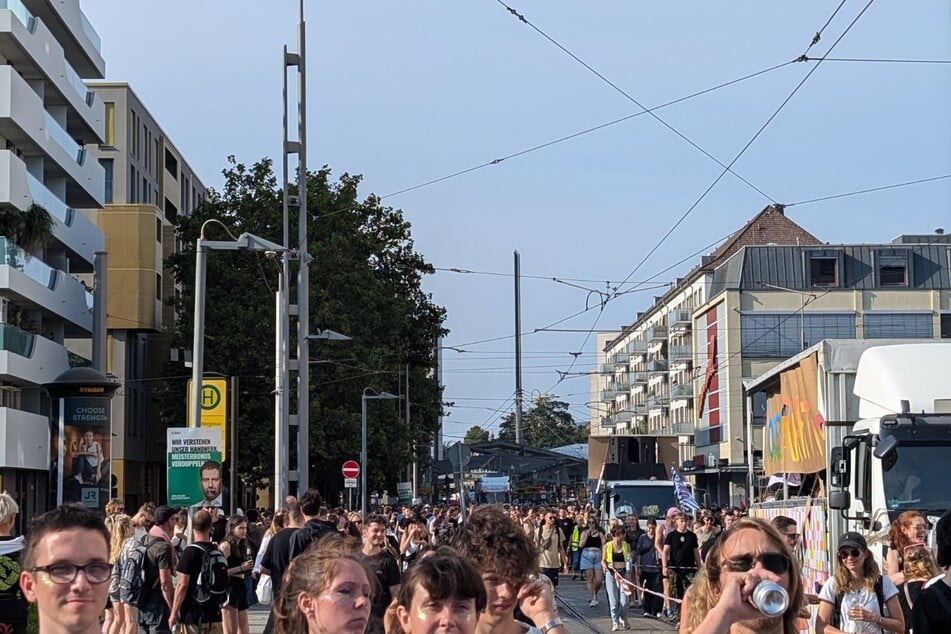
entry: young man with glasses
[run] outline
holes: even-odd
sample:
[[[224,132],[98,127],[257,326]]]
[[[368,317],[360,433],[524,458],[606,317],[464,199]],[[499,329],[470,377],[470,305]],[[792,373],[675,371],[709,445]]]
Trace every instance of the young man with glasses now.
[[[564,549],[565,538],[557,522],[557,517],[554,511],[549,511],[542,516],[541,523],[536,532],[535,543],[539,550],[539,564],[540,572],[550,579],[553,585],[557,587],[559,576],[559,570],[561,566],[561,554]]]
[[[109,562],[109,535],[103,520],[98,514],[77,504],[67,504],[35,518],[31,525],[23,553],[20,586],[27,600],[37,604],[39,631],[45,634],[98,634],[101,630],[99,619],[107,599],[112,566]]]

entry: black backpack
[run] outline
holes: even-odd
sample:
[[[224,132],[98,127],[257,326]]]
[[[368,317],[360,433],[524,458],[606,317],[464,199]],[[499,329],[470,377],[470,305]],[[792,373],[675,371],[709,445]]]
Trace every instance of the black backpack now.
[[[837,591],[835,597],[835,602],[830,624],[834,627],[841,628],[841,607],[845,592]],[[874,590],[878,601],[881,616],[885,618],[885,603],[883,587],[883,579],[880,574],[874,586]]]
[[[155,543],[155,539],[147,533],[135,541],[128,553],[121,557],[119,562],[120,574],[118,581],[119,597],[121,602],[140,608],[146,605],[152,592],[158,586],[158,579],[147,580],[146,567],[149,547]]]
[[[200,571],[195,581],[191,596],[198,603],[202,605],[215,604],[221,606],[227,601],[230,584],[227,561],[217,546],[213,545],[207,547],[197,544],[189,544],[188,548],[196,548],[202,552],[202,558]]]

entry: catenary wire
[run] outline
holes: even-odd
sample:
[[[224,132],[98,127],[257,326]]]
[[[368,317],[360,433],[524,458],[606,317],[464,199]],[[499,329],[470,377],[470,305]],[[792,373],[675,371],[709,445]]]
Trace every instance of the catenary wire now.
[[[908,181],[870,188],[832,195],[793,202],[785,205],[786,208],[796,206],[809,204],[875,192],[932,182],[951,178],[951,174]]]
[[[816,32],[807,48],[805,50],[803,54],[804,57],[809,51],[814,46],[821,40],[821,35],[829,25],[844,5],[847,0],[841,0],[839,4],[821,28]]]

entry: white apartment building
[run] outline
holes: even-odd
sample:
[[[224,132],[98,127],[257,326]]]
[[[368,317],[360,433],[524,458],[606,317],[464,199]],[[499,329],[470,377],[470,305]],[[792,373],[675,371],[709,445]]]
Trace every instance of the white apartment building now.
[[[54,220],[50,243],[29,253],[4,234],[12,228],[0,225],[0,487],[17,496],[24,520],[47,507],[49,456],[49,401],[40,387],[70,367],[70,352],[86,352],[92,332],[92,296],[81,281],[91,278],[95,251],[104,250],[104,235],[80,209],[97,210],[104,203],[104,170],[84,145],[103,141],[104,105],[82,80],[104,78],[105,64],[100,51],[100,39],[80,10],[79,0],[0,0],[0,210],[24,213],[34,204],[42,206]]]

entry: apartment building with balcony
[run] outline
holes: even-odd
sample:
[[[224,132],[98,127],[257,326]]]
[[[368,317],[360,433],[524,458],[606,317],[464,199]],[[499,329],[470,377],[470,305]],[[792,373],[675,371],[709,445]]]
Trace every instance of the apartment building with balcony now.
[[[104,140],[104,104],[82,81],[104,77],[105,69],[98,35],[86,19],[77,0],[0,0],[0,207],[8,214],[27,212],[34,203],[45,208],[53,222],[51,239],[44,247],[32,247],[30,252],[14,242],[11,227],[0,226],[0,486],[17,496],[22,519],[46,509],[50,462],[49,437],[49,401],[41,386],[69,368],[71,360],[82,363],[76,354],[88,354],[92,328],[92,297],[85,285],[92,278],[95,252],[104,250],[104,237],[91,218],[104,202],[104,171],[86,147]]]
[[[784,245],[747,245],[726,259],[714,270],[706,301],[694,310],[698,374],[693,382],[696,395],[696,429],[685,459],[693,452],[692,474],[698,487],[711,493],[715,499],[734,502],[746,496],[746,416],[752,416],[754,469],[762,451],[763,408],[753,405],[754,412],[746,412],[742,381],[757,376],[824,339],[876,339],[951,338],[951,236],[941,233],[930,235],[901,235],[889,243],[844,245],[814,244]]]
[[[130,508],[150,499],[162,499],[165,488],[165,431],[154,403],[154,378],[160,376],[162,364],[169,358],[170,337],[175,317],[169,301],[177,294],[172,274],[164,267],[168,257],[180,247],[175,243],[174,224],[179,215],[190,215],[207,193],[204,185],[128,83],[96,82],[89,84],[103,102],[105,121],[103,143],[89,148],[105,172],[104,209],[97,215],[108,253],[107,348],[107,371],[119,379],[121,386],[113,400],[113,472],[118,481],[118,493]]]
[[[694,453],[692,441],[699,418],[697,411],[697,384],[699,351],[703,349],[704,333],[696,320],[698,308],[707,304],[718,266],[747,245],[790,242],[794,244],[819,244],[819,240],[787,218],[781,208],[769,206],[760,212],[712,253],[706,256],[684,277],[676,280],[665,294],[655,297],[650,307],[636,314],[634,323],[621,329],[617,336],[606,336],[599,343],[599,372],[592,376],[592,401],[597,397],[601,416],[592,416],[592,439],[607,437],[638,440],[616,440],[616,446],[632,446],[656,448],[658,455],[651,457],[670,467],[672,462],[679,466],[688,461],[693,465]],[[637,451],[622,451],[612,456],[620,461],[638,455]],[[610,459],[611,453],[594,451],[593,445],[588,457],[593,463],[603,453]],[[675,452],[666,451],[673,445]]]

